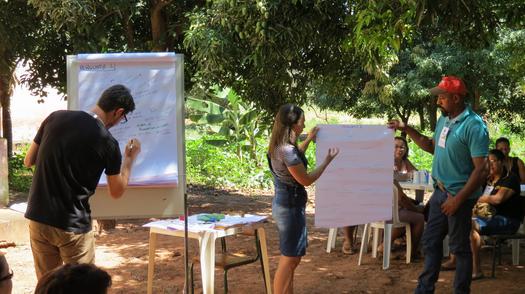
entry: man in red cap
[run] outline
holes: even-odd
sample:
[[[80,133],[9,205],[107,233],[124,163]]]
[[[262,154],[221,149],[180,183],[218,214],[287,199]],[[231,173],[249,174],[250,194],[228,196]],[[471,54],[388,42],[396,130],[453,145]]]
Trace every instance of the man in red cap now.
[[[471,213],[473,206],[482,193],[481,186],[487,175],[487,171],[485,167],[489,141],[487,128],[482,120],[469,106],[465,104],[466,88],[462,80],[454,76],[445,76],[437,86],[428,91],[433,95],[437,95],[437,104],[444,114],[438,120],[434,134],[431,138],[423,135],[413,128],[397,120],[389,121],[388,127],[406,132],[420,148],[434,155],[432,167],[432,177],[435,183],[434,192],[429,201],[429,213],[427,225],[422,238],[422,242],[425,255],[424,269],[419,278],[415,293],[434,293],[441,266],[443,247],[443,242],[448,230],[450,251],[456,256],[456,273],[454,281],[454,293],[470,293],[470,286],[472,274],[472,253],[470,247]]]

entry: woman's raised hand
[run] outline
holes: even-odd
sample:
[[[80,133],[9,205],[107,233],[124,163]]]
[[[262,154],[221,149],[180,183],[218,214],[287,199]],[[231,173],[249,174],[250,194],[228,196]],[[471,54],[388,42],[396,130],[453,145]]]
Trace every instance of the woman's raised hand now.
[[[319,131],[319,127],[317,126],[314,127],[309,131],[308,136],[307,138],[314,142],[315,142],[317,133]]]
[[[326,161],[327,159],[329,163],[331,161],[338,155],[339,151],[339,148],[335,147],[333,148],[329,148],[328,151],[326,158]]]
[[[406,127],[406,125],[402,122],[396,119],[395,119],[388,122],[387,123],[387,127],[391,129],[397,130],[401,130],[403,131]]]

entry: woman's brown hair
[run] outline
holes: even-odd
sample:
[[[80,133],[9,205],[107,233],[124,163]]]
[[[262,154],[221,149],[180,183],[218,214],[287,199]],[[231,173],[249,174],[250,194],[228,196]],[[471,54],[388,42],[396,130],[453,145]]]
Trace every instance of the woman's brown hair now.
[[[295,142],[291,142],[291,136],[292,126],[298,122],[302,115],[304,115],[304,111],[299,107],[293,104],[286,104],[281,106],[277,114],[273,125],[272,132],[269,145],[269,152],[270,156],[274,154],[275,149],[279,146],[283,144],[289,143],[295,145]]]

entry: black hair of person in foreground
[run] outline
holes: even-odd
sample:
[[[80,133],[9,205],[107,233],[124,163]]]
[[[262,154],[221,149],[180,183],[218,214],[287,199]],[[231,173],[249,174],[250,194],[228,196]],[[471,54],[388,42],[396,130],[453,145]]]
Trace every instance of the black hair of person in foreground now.
[[[106,294],[112,283],[110,275],[105,271],[92,264],[66,264],[49,272],[42,276],[37,285],[35,290],[35,294]]]

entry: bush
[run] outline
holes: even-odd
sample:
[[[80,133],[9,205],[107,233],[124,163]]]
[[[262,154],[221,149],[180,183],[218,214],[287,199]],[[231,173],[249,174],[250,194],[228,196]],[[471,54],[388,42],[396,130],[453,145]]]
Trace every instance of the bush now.
[[[268,144],[267,139],[258,139],[256,154],[256,160],[250,159],[247,151],[242,161],[236,155],[237,146],[236,143],[232,143],[221,145],[216,143],[222,138],[216,137],[206,136],[199,139],[186,141],[186,164],[187,180],[189,184],[198,184],[210,186],[236,188],[247,188],[268,189],[273,186],[273,179],[269,169],[266,157],[267,147]],[[315,144],[311,144],[306,155],[309,161],[309,165],[310,169],[315,168]]]
[[[29,144],[25,144],[16,148],[15,152],[8,162],[9,182],[9,186],[10,190],[19,192],[28,193],[31,186],[33,173],[31,169],[26,168],[23,163],[24,159],[29,147]]]
[[[199,139],[186,141],[186,170],[188,183],[199,184],[211,186],[245,188],[269,188],[271,183],[271,175],[266,164],[265,149],[266,147],[264,142],[258,145],[256,160],[250,159],[247,153],[241,161],[236,154],[237,147],[236,143],[226,144],[214,144],[214,142],[221,138],[205,136]]]

